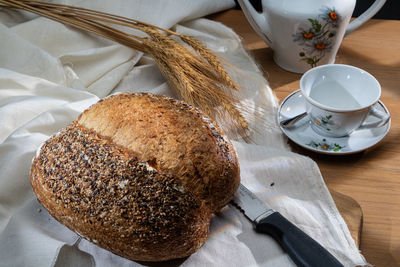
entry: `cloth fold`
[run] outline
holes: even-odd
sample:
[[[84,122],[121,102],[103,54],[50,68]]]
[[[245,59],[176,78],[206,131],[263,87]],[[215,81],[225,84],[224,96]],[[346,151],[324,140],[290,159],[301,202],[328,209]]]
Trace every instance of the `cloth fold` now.
[[[103,97],[116,92],[149,92],[177,98],[150,57],[110,41],[35,15],[0,8],[0,126],[0,262],[0,266],[138,266],[146,264],[127,260],[111,253],[83,239],[53,219],[37,201],[30,186],[29,175],[31,161],[41,143],[77,118],[80,113]],[[238,36],[230,29],[219,23],[197,18],[235,6],[231,0],[175,1],[138,0],[130,1],[102,1],[62,1],[66,4],[77,5],[138,19],[196,37],[235,68],[229,70],[231,75],[239,84],[242,90],[241,101],[256,111],[248,117],[264,116],[264,124],[251,126],[259,130],[252,135],[255,144],[247,144],[237,140],[233,142],[239,156],[242,182],[262,200],[270,205],[323,245],[346,266],[366,265],[332,199],[316,164],[310,159],[291,152],[276,122],[277,100],[254,61],[245,51]],[[190,257],[167,263],[174,266],[294,266],[293,262],[269,236],[257,234],[247,220],[237,209],[227,206],[212,218],[210,234],[204,246]]]

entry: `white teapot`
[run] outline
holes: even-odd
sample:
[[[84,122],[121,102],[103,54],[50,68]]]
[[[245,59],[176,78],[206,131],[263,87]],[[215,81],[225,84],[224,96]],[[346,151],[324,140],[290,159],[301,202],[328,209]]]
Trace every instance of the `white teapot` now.
[[[352,14],[355,6],[356,0],[262,0],[263,13],[258,13],[249,2],[249,0],[238,0],[243,12],[255,31],[257,32],[273,51],[273,57],[275,62],[282,68],[292,72],[303,73],[309,69],[318,65],[329,64],[334,63],[336,54],[344,35],[348,34],[360,26],[378,12],[387,0],[376,0],[371,7],[356,19],[349,23]]]

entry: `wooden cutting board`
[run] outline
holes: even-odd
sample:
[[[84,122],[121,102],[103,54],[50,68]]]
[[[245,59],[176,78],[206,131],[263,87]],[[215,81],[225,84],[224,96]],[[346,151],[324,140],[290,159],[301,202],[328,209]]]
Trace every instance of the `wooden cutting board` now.
[[[352,198],[343,194],[337,192],[331,189],[331,194],[336,204],[336,205],[344,220],[347,224],[351,234],[356,243],[357,246],[360,247],[360,242],[362,227],[363,217],[363,213],[359,203]]]

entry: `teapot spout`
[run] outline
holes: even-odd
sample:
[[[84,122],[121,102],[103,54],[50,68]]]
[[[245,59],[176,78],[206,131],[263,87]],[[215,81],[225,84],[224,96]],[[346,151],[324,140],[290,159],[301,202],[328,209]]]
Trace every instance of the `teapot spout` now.
[[[249,1],[250,0],[238,0],[238,2],[250,24],[257,34],[266,42],[268,46],[272,48],[272,42],[270,38],[267,34],[269,32],[269,26],[267,22],[264,9],[262,13],[258,13],[254,8]]]

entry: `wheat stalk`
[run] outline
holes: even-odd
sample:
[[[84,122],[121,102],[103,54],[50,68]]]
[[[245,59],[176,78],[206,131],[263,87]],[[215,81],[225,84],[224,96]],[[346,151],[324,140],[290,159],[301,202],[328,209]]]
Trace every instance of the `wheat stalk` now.
[[[120,16],[78,7],[32,0],[0,0],[1,7],[14,8],[32,12],[53,20],[76,27],[112,40],[152,56],[170,85],[187,103],[197,106],[211,117],[219,122],[223,120],[222,127],[228,132],[247,140],[249,125],[242,114],[240,103],[233,91],[239,91],[238,87],[226,71],[216,55],[194,37],[182,35],[170,30],[164,29],[156,26]],[[136,29],[146,34],[146,37],[142,37],[122,31],[111,25],[114,25]],[[180,38],[183,43],[179,42],[172,37]]]

